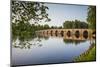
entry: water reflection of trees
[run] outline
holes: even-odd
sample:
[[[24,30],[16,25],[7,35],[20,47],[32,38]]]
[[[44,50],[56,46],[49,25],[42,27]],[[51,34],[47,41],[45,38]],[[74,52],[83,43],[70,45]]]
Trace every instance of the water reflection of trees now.
[[[49,38],[49,36],[44,36],[38,35],[36,36],[40,39],[43,39],[48,40]]]
[[[73,44],[77,45],[81,43],[87,41],[85,40],[75,40],[67,39],[63,39],[63,42],[66,44],[68,44],[75,43]]]
[[[25,48],[31,49],[29,48],[33,45],[27,41],[20,41],[19,43],[15,42],[13,43],[13,47],[18,48],[25,49],[23,48],[27,49]]]
[[[29,49],[33,46],[36,46],[41,47],[42,45],[41,43],[40,45],[40,40],[38,38],[35,40],[33,39],[37,37],[35,36],[22,36],[24,37],[18,36],[14,36],[12,40],[12,46],[15,48],[25,49]],[[31,43],[30,41],[37,41],[33,43],[34,42]]]
[[[35,36],[30,35],[32,36],[13,36],[12,39],[12,46],[15,48],[25,49],[29,49],[33,47],[33,48],[39,46],[37,47],[42,47],[41,40],[42,42],[42,39],[48,40],[49,38],[50,37],[39,36],[33,35]]]

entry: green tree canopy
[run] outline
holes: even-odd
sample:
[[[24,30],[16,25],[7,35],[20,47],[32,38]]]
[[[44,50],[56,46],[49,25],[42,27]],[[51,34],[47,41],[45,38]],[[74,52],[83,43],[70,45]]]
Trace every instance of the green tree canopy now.
[[[45,24],[44,27],[44,29],[49,29],[50,28],[48,24]]]
[[[85,22],[77,20],[73,21],[65,21],[63,24],[63,28],[68,29],[84,29],[88,28],[88,24]]]
[[[50,17],[49,19],[47,11],[49,8],[43,3],[38,2],[24,1],[13,1],[15,0],[11,1],[11,7],[12,15],[11,13],[12,25],[12,32],[13,36],[17,36],[17,35],[23,38],[25,36],[27,36],[35,34],[35,31],[38,30],[43,29],[43,26],[41,26],[38,24],[38,26],[34,24],[41,22],[40,21],[44,20],[42,21],[50,21]],[[32,25],[30,22],[31,20],[33,23]]]
[[[50,19],[48,17],[47,11],[49,8],[48,7],[44,5],[44,3],[33,2],[27,1],[12,1],[11,5],[12,9],[11,8],[12,12],[12,21],[16,22],[21,21],[23,21],[26,22],[24,21],[28,22],[29,20],[33,20],[34,22],[38,22],[44,19],[46,21],[50,21]]]
[[[89,24],[89,28],[94,29],[96,28],[96,6],[89,6],[88,8],[88,12],[87,21]]]

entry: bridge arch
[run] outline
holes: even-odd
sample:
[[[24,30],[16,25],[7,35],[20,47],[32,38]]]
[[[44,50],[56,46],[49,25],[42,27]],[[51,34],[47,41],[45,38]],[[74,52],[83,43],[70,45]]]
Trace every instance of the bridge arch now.
[[[56,30],[55,33],[56,34],[59,32]]]
[[[58,35],[58,31],[56,29],[55,33],[56,37]]]
[[[86,30],[84,31],[83,32],[83,36],[86,40],[88,37],[88,31]]]
[[[78,30],[76,30],[75,33],[76,38],[79,38],[80,36],[80,31]]]
[[[53,32],[51,29],[50,33],[52,34]]]
[[[92,38],[95,39],[96,38],[95,34],[96,36],[96,31],[93,31],[92,34],[93,35]]]
[[[64,37],[64,31],[62,29],[60,33],[62,37],[63,35]]]
[[[53,36],[53,30],[50,31],[51,36]]]
[[[95,35],[96,33],[96,31],[93,31],[92,34]]]
[[[71,37],[71,31],[68,30],[67,32],[67,36],[70,37]]]

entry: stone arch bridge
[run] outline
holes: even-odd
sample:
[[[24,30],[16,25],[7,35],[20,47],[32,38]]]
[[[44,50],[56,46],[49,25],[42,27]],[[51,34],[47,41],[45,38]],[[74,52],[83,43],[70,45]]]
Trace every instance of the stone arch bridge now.
[[[44,36],[57,36],[67,38],[69,39],[82,40],[94,38],[96,37],[96,31],[91,29],[45,29],[47,30],[42,30],[36,31],[36,34]]]

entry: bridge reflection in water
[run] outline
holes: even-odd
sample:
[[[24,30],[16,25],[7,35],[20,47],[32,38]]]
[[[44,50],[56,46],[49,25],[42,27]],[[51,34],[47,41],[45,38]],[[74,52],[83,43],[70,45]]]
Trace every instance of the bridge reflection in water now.
[[[36,33],[38,36],[49,37],[63,37],[63,39],[77,40],[91,40],[96,38],[96,31],[95,30],[87,29],[49,29],[45,30],[42,30],[36,31]]]

